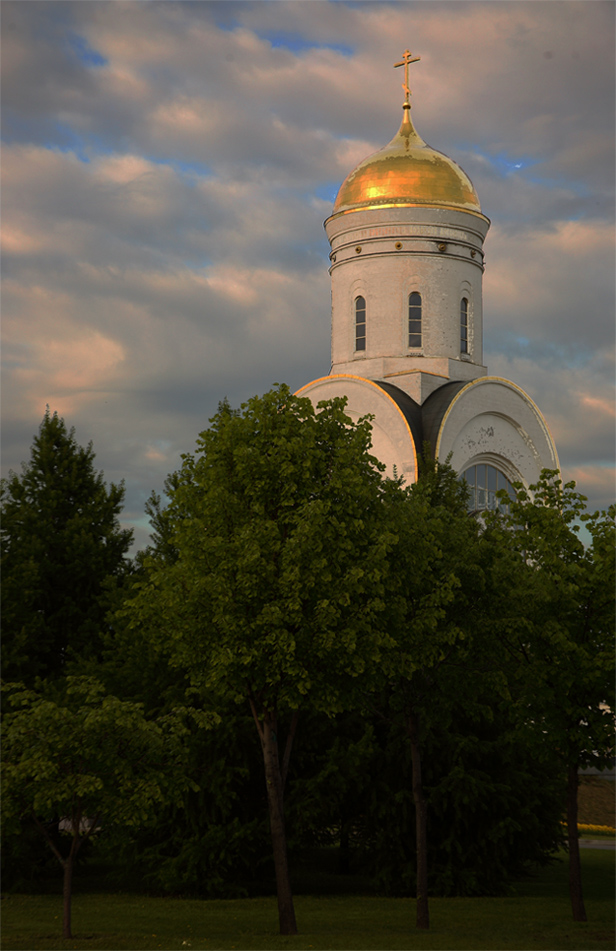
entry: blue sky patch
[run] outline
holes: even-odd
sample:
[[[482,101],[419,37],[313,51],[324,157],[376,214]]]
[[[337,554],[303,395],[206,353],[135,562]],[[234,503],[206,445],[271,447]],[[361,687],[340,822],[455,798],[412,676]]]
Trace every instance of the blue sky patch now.
[[[273,48],[278,48],[287,49],[292,52],[299,53],[312,49],[316,49],[320,48],[332,50],[339,53],[344,56],[351,56],[354,52],[353,48],[345,44],[335,44],[317,41],[309,39],[301,34],[288,32],[258,33],[260,38],[269,42]]]
[[[158,155],[144,154],[143,158],[155,165],[163,165],[172,168],[176,173],[186,175],[193,175],[201,177],[212,177],[214,173],[211,167],[203,163],[182,161]]]
[[[335,200],[342,181],[336,181],[334,182],[328,182],[321,185],[314,190],[314,194],[317,198],[333,203]]]
[[[68,32],[67,37],[70,48],[80,61],[80,62],[89,67],[99,67],[108,65],[108,60],[101,54],[89,45],[85,37],[73,32]]]
[[[67,123],[56,121],[53,125],[54,135],[42,141],[43,147],[65,153],[71,152],[82,162],[89,163],[91,159],[103,155],[110,155],[117,154],[117,149],[107,144],[106,138],[93,132],[83,135]]]
[[[112,154],[116,151],[104,143],[103,137],[94,134],[82,135],[66,123],[56,121],[53,125],[55,135],[53,140],[44,141],[43,144],[46,148],[53,149],[63,152],[72,152],[82,162],[89,163],[92,153],[101,154]]]
[[[480,155],[488,161],[492,167],[502,175],[507,175],[524,170],[534,165],[538,164],[539,160],[529,156],[519,156],[515,157],[502,153],[495,155],[479,149],[475,146],[460,146],[464,149],[473,151]]]
[[[59,151],[64,153],[71,152],[81,161],[85,163],[89,162],[90,158],[86,149],[86,142],[83,137],[79,134],[67,124],[59,122],[54,122],[54,128],[57,135],[53,140],[43,143],[46,148]]]

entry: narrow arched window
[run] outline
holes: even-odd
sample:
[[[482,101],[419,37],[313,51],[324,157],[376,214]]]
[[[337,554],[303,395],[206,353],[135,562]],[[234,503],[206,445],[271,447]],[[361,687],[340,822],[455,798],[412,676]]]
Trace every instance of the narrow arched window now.
[[[409,348],[420,348],[422,345],[422,302],[421,295],[417,292],[412,292],[409,296],[408,305],[409,303],[408,330],[408,344]]]
[[[366,303],[363,296],[358,296],[355,300],[355,351],[366,351]]]
[[[460,309],[460,347],[461,353],[466,354],[469,352],[468,345],[468,313],[469,303],[467,298],[463,297],[461,300]]]

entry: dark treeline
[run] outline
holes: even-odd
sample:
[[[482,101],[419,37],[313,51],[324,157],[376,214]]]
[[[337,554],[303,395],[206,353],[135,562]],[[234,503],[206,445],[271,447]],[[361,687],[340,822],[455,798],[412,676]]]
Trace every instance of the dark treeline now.
[[[148,550],[129,560],[130,534],[119,526],[124,487],[106,485],[94,468],[92,446],[83,449],[57,415],[45,415],[28,464],[2,486],[4,746],[4,888],[31,886],[45,869],[45,852],[64,869],[64,934],[69,937],[71,882],[78,855],[106,865],[110,889],[140,883],[144,890],[207,897],[236,897],[269,887],[277,894],[281,933],[297,931],[291,883],[308,850],[330,848],[341,874],[359,876],[385,895],[417,895],[417,927],[429,927],[428,895],[498,895],[516,878],[550,859],[563,840],[563,816],[567,814],[573,917],[585,919],[577,845],[577,776],[581,766],[606,763],[612,750],[614,511],[585,515],[584,498],[552,472],[478,521],[467,514],[465,485],[448,466],[424,460],[418,482],[409,488],[382,477],[382,467],[370,454],[370,422],[350,423],[341,400],[314,407],[280,386],[236,411],[224,402],[182,467],[167,480],[165,504],[153,493],[148,505],[153,537]],[[592,544],[582,546],[575,525],[585,520]]]

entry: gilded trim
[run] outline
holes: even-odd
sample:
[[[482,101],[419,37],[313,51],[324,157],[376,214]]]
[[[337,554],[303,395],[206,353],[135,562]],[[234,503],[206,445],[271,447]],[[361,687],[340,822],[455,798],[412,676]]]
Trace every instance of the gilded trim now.
[[[364,205],[353,208],[346,209],[336,212],[327,218],[324,223],[325,225],[330,221],[334,220],[344,215],[364,211],[371,211],[383,209],[407,207],[427,208],[439,210],[449,210],[472,215],[486,222],[490,225],[491,220],[480,212],[459,205],[449,204],[439,204],[432,202],[404,201],[402,202],[384,202],[381,204],[376,204]]]

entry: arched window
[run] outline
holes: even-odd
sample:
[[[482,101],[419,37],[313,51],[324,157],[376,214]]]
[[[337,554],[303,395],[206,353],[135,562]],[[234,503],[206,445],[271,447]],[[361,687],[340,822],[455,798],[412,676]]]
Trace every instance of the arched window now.
[[[463,297],[461,300],[460,309],[460,349],[462,354],[468,354],[468,319],[469,303],[467,298]]]
[[[469,488],[468,510],[472,513],[499,508],[502,512],[507,510],[507,503],[497,498],[496,493],[502,489],[506,490],[511,499],[515,499],[515,492],[510,481],[502,472],[492,465],[488,464],[479,464],[468,467],[460,476],[460,480],[465,480]]]
[[[421,348],[422,344],[422,302],[421,295],[417,292],[413,292],[409,295],[408,304],[409,309],[408,314],[408,344],[409,348]]]
[[[366,351],[366,303],[363,296],[358,296],[355,300],[355,351]]]

